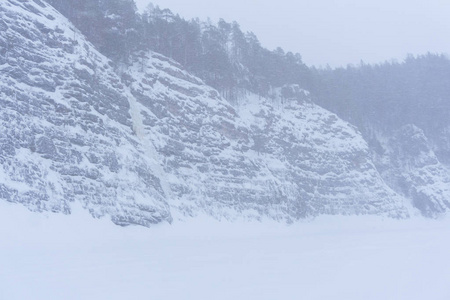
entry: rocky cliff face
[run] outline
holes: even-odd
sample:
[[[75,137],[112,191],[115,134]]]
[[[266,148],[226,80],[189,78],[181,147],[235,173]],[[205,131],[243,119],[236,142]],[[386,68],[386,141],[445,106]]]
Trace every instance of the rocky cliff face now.
[[[383,143],[383,150],[376,160],[383,177],[388,184],[399,193],[410,199],[413,205],[420,210],[423,215],[430,217],[435,217],[450,210],[450,171],[446,165],[442,164],[430,146],[432,144],[427,138],[422,130],[414,125],[406,125],[401,128]]]
[[[129,65],[116,67],[94,49],[66,19],[41,0],[7,0],[0,3],[0,162],[0,199],[21,203],[32,210],[70,213],[70,202],[78,201],[96,217],[109,215],[116,224],[138,224],[148,226],[153,223],[205,213],[218,218],[270,218],[289,221],[320,214],[380,214],[398,217],[407,216],[402,198],[387,187],[371,161],[367,145],[355,128],[309,101],[307,94],[294,86],[274,91],[272,99],[262,99],[249,95],[234,107],[220,97],[217,92],[186,72],[173,61],[155,53],[138,53],[132,56]]]
[[[304,200],[311,214],[384,214],[394,216],[406,216],[405,211],[402,205],[403,199],[394,193],[383,181],[371,160],[367,144],[356,129],[333,114],[314,104],[309,100],[308,93],[301,90],[297,86],[292,86],[276,91],[272,99],[260,101],[251,100],[242,106],[240,112],[249,123],[254,141],[254,147],[262,155],[261,162],[267,158],[271,161],[279,161],[272,165],[274,174],[285,173],[283,181],[289,181],[296,186],[296,193],[295,198]],[[287,88],[289,92],[285,93]]]
[[[151,166],[154,159],[142,145],[132,130],[132,120],[127,92],[108,60],[97,52],[66,19],[44,2],[7,0],[0,3],[0,159],[0,199],[21,203],[34,211],[70,212],[70,202],[78,201],[95,216],[109,215],[115,223],[148,225],[171,219],[165,195],[160,181]]]
[[[134,62],[127,71],[133,95],[139,100],[143,118],[145,137],[159,136],[155,145],[164,162],[164,170],[167,176],[172,198],[170,202],[176,211],[192,215],[200,211],[219,217],[233,218],[237,216],[253,217],[268,216],[277,219],[295,220],[302,217],[323,214],[384,214],[398,217],[407,215],[401,198],[386,186],[370,160],[367,145],[355,128],[344,122],[335,115],[311,103],[306,93],[295,86],[283,88],[275,92],[272,99],[260,99],[250,94],[234,107],[219,97],[216,92],[180,69],[173,61],[162,61],[159,55],[151,53],[140,53],[134,57]]]

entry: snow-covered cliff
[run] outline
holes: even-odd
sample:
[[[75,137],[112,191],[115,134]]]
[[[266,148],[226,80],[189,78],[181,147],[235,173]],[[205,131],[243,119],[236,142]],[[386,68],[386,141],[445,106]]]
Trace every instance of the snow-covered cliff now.
[[[356,129],[333,114],[313,104],[305,92],[294,86],[274,91],[273,99],[262,99],[250,94],[234,107],[218,96],[217,92],[182,70],[181,66],[154,53],[139,53],[133,57],[133,62],[126,72],[132,92],[141,105],[145,134],[150,139],[157,137],[155,144],[158,152],[161,156],[172,194],[171,205],[175,211],[194,216],[199,211],[219,217],[233,218],[240,217],[258,218],[264,216],[291,221],[302,217],[323,214],[381,214],[399,217],[407,215],[402,199],[385,184],[370,160],[368,146]]]
[[[371,161],[367,145],[356,129],[333,114],[310,102],[306,93],[293,86],[274,91],[272,99],[260,99],[250,94],[234,107],[220,97],[218,93],[171,60],[153,52],[142,52],[132,55],[129,65],[115,66],[103,56],[59,13],[40,0],[8,0],[0,2],[0,162],[0,199],[20,203],[35,211],[70,212],[70,203],[77,200],[96,217],[109,215],[116,224],[138,224],[148,226],[153,223],[205,213],[218,218],[244,218],[259,219],[267,217],[279,220],[293,221],[302,217],[323,214],[379,214],[397,217],[408,216],[403,199],[386,185]]]
[[[95,216],[109,215],[116,224],[137,224],[148,225],[171,219],[165,195],[159,178],[152,167],[152,162],[155,158],[150,156],[132,129],[132,121],[127,91],[114,71],[109,60],[97,52],[70,23],[56,11],[42,1],[24,1],[9,0],[0,2],[0,162],[0,198],[7,201],[21,203],[32,210],[70,213],[70,202],[78,201]]]
[[[376,161],[380,171],[386,183],[400,194],[411,200],[414,207],[418,208],[423,215],[430,217],[435,217],[450,210],[450,170],[445,164],[441,163],[431,147],[432,143],[427,138],[423,130],[414,125],[410,124],[404,126],[398,130],[389,138],[384,138],[381,144],[383,148],[382,154],[377,155]]]

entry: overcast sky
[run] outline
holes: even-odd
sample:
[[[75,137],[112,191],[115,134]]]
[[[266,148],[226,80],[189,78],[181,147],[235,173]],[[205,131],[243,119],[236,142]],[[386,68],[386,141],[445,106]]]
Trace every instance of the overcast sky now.
[[[332,67],[358,63],[362,60],[367,63],[375,63],[393,59],[402,60],[409,54],[423,54],[427,52],[450,53],[450,0],[279,0],[219,0],[135,0],[141,9],[149,2],[167,8],[187,19],[198,17],[204,21],[209,16],[214,22],[221,18],[229,22],[236,20],[244,31],[253,31],[258,37],[263,46],[273,49],[280,45],[285,51],[299,52],[307,65],[324,66],[328,64]]]

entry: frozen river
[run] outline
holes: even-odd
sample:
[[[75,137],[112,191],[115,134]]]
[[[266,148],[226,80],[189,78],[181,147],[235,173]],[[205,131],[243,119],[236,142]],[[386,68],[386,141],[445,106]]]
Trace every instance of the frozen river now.
[[[258,299],[346,299],[403,299],[407,300],[420,299],[450,300],[450,220],[427,220],[417,217],[408,220],[398,221],[376,217],[323,217],[290,225],[269,222],[219,222],[202,217],[188,222],[159,225],[150,229],[138,227],[117,227],[107,220],[95,220],[78,208],[72,216],[33,214],[20,206],[0,202],[0,299],[10,300],[89,299],[177,299]]]

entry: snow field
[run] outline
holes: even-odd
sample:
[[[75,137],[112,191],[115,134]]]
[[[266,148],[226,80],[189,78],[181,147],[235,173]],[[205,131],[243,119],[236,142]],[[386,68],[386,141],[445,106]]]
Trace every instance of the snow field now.
[[[450,244],[450,220],[425,220],[418,217],[408,220],[398,221],[376,217],[323,217],[290,225],[268,221],[261,222],[219,222],[206,217],[172,224],[162,224],[151,228],[114,226],[108,219],[95,220],[81,208],[76,208],[71,216],[31,213],[21,206],[0,201],[0,299],[10,300],[71,299],[290,299],[450,299],[450,262],[448,251]]]

